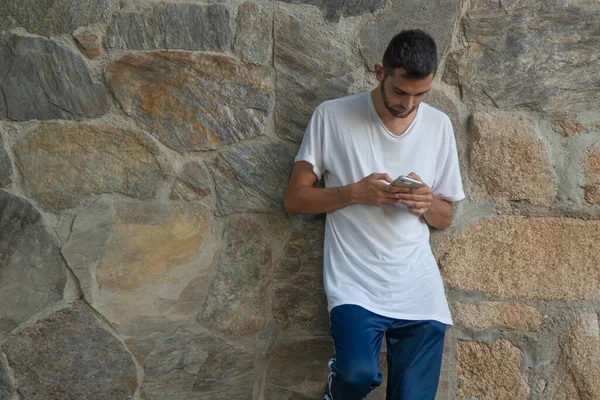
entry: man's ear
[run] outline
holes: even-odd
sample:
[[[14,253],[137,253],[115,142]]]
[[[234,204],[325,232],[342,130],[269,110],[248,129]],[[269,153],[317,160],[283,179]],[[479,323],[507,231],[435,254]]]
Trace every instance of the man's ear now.
[[[384,67],[379,64],[375,64],[375,72],[377,81],[381,83],[383,80],[385,76],[385,72]]]

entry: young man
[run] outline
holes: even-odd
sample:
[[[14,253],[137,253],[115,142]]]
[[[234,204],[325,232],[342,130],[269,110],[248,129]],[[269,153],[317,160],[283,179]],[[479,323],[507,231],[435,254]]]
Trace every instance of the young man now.
[[[429,89],[437,68],[436,44],[430,36],[420,30],[402,31],[392,39],[383,57],[383,65],[374,66],[379,86],[373,91],[324,102],[317,107],[307,128],[285,195],[284,206],[290,214],[327,214],[324,247],[324,279],[336,356],[330,362],[329,389],[325,400],[361,400],[383,381],[379,370],[379,354],[384,334],[387,342],[388,379],[387,400],[434,400],[438,384],[446,326],[452,324],[440,274],[430,248],[428,225],[442,230],[452,224],[453,202],[464,198],[453,131],[449,118],[442,112],[422,102]],[[417,190],[390,185],[395,177],[409,174],[427,184]],[[323,175],[326,188],[312,187]]]

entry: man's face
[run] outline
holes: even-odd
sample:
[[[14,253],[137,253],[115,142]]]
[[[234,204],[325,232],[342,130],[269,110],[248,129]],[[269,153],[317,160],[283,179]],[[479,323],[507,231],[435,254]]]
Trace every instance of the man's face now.
[[[415,111],[424,98],[426,93],[428,92],[434,76],[432,73],[428,77],[421,79],[410,79],[403,76],[403,69],[395,69],[392,74],[386,75],[382,68],[378,73],[378,80],[380,80],[381,91],[383,102],[388,111],[396,118],[405,118]]]

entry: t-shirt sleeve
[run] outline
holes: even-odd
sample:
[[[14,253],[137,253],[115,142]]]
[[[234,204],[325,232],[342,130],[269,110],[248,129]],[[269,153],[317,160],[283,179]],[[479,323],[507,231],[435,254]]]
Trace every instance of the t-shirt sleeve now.
[[[460,172],[456,142],[450,121],[448,119],[444,132],[444,140],[437,159],[434,181],[432,188],[432,192],[435,197],[447,200],[453,202],[461,200],[465,198]]]
[[[325,172],[323,160],[323,137],[324,123],[321,111],[317,108],[314,112],[307,127],[300,147],[294,162],[305,161],[312,164],[314,173],[319,181]]]

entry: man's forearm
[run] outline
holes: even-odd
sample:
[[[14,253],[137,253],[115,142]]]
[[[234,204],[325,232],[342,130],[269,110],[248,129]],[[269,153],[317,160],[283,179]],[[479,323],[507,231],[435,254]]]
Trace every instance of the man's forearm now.
[[[328,188],[302,187],[293,189],[284,199],[284,207],[287,212],[292,215],[307,214],[320,214],[330,212],[345,207],[354,203],[354,197],[352,191],[352,185],[342,186],[344,187]]]
[[[448,228],[452,224],[453,216],[453,204],[450,202],[444,200],[438,199],[434,197],[433,201],[429,210],[424,213],[423,216],[426,222],[431,226],[440,230]]]

